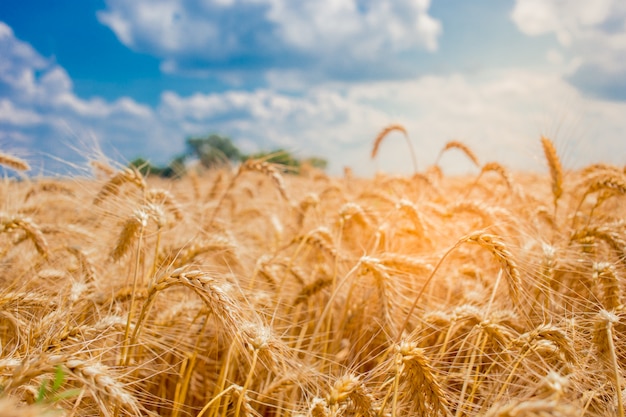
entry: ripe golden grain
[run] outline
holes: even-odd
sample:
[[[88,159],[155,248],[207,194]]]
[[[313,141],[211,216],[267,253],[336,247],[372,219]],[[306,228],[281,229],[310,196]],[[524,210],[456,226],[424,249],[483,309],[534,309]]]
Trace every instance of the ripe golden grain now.
[[[543,186],[553,177],[505,170],[500,164],[484,165],[483,183],[477,188],[477,176],[445,177],[436,166],[412,177],[379,173],[374,179],[359,177],[324,179],[314,172],[286,175],[259,160],[234,172],[208,170],[191,179],[140,178],[132,169],[116,171],[106,166],[106,181],[91,179],[20,181],[0,182],[4,205],[0,221],[0,405],[12,397],[27,416],[27,404],[39,401],[46,413],[124,417],[146,415],[220,417],[240,415],[269,416],[437,416],[619,416],[626,375],[624,300],[626,261],[626,219],[623,168],[599,164],[568,173],[573,185],[562,189],[556,214],[554,192]],[[508,187],[486,178],[490,168],[507,181]],[[96,195],[99,208],[84,203]],[[281,184],[291,200],[278,196]],[[462,198],[474,186],[471,200]]]

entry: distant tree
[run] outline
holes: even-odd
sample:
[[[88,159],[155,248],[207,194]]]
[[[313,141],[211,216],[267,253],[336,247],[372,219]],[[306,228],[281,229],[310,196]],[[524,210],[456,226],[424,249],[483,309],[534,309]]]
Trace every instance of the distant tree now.
[[[202,165],[208,168],[223,164],[229,161],[238,161],[242,159],[242,154],[229,137],[213,133],[206,137],[191,137],[186,139],[186,143],[189,155],[195,155],[200,161]]]
[[[327,165],[327,160],[316,157],[312,157],[301,160],[285,149],[277,149],[270,152],[264,151],[244,156],[229,137],[213,133],[205,137],[190,137],[186,139],[186,153],[176,156],[167,166],[160,166],[154,165],[144,158],[139,157],[130,162],[129,166],[136,167],[144,176],[153,175],[169,178],[180,178],[186,174],[186,163],[188,158],[193,157],[197,158],[204,167],[211,168],[230,162],[239,162],[250,158],[259,159],[275,164],[284,166],[287,171],[298,174],[303,163],[324,170]]]
[[[186,173],[186,166],[185,161],[187,157],[186,155],[179,155],[174,158],[168,165],[168,166],[163,169],[160,176],[167,178],[179,178],[183,177]]]
[[[179,155],[172,160],[167,166],[162,166],[154,165],[147,160],[141,157],[136,158],[127,165],[137,168],[142,175],[147,176],[158,176],[166,178],[180,178],[186,173],[185,162],[186,155]]]
[[[162,175],[164,168],[152,164],[147,160],[141,157],[137,157],[128,164],[129,167],[135,167],[143,176],[156,175]]]

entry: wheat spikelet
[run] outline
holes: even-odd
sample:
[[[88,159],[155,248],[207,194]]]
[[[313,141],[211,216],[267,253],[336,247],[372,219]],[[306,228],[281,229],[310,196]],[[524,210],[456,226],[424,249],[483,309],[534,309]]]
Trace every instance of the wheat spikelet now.
[[[604,293],[602,299],[602,304],[605,310],[610,311],[618,311],[621,307],[621,295],[620,284],[615,267],[611,263],[605,262],[599,262],[592,265],[593,277],[601,282],[604,289]]]
[[[396,209],[401,213],[407,216],[411,220],[416,234],[421,237],[427,238],[427,233],[426,222],[423,215],[419,212],[416,206],[410,201],[405,199],[401,199],[396,205]]]
[[[443,153],[451,149],[457,149],[461,151],[478,167],[480,167],[480,164],[478,158],[474,152],[466,145],[462,142],[458,141],[449,141],[440,152],[439,156],[438,156],[437,160],[439,160]]]
[[[622,195],[626,194],[626,181],[623,176],[618,176],[611,174],[609,175],[601,175],[593,177],[592,176],[590,180],[586,181],[587,188],[583,196],[583,201],[586,196],[595,192],[603,190],[609,191],[609,192]]]
[[[17,171],[27,171],[31,169],[31,168],[27,162],[18,157],[6,154],[7,153],[0,152],[0,165],[10,168]]]
[[[294,239],[294,242],[300,242],[304,243],[309,244],[317,248],[321,251],[330,255],[334,258],[338,258],[338,253],[334,246],[334,240],[329,229],[323,226],[315,229],[311,231],[304,235],[299,236]]]
[[[247,161],[240,166],[240,172],[249,171],[254,171],[259,172],[266,176],[270,178],[275,185],[279,191],[283,199],[288,202],[290,201],[289,197],[288,197],[283,177],[276,166],[267,162],[252,159],[248,159]]]
[[[94,324],[85,324],[65,329],[63,332],[61,332],[51,344],[52,345],[60,344],[65,342],[69,339],[75,339],[79,337],[86,339],[96,336],[100,336],[112,330],[114,330],[120,333],[123,332],[127,321],[124,317],[111,315],[104,317]]]
[[[332,387],[327,399],[327,404],[332,411],[338,410],[345,402],[350,401],[352,408],[355,412],[365,416],[369,416],[374,417],[375,411],[373,407],[374,403],[374,398],[360,378],[354,374],[346,374],[336,380]]]
[[[30,292],[29,293],[23,292],[2,291],[0,294],[0,307],[3,309],[17,308],[18,304],[25,308],[31,307],[53,309],[57,308],[58,302],[49,297]]]
[[[519,336],[516,343],[521,343],[531,347],[539,341],[548,340],[554,344],[562,354],[566,361],[573,364],[577,362],[576,352],[569,337],[558,327],[551,325],[542,325],[530,331]]]
[[[107,198],[118,194],[121,186],[126,183],[132,183],[142,190],[146,188],[146,183],[140,172],[134,167],[130,168],[125,168],[114,175],[102,188],[94,199],[94,204],[99,204]]]
[[[541,140],[543,149],[549,168],[552,181],[552,191],[554,199],[554,204],[556,208],[557,203],[563,192],[562,183],[563,185],[563,170],[554,145],[551,140],[543,136],[542,135]]]
[[[381,263],[379,259],[369,256],[364,256],[359,260],[360,270],[360,274],[371,274],[374,279],[380,303],[383,313],[384,324],[394,324],[392,310],[394,307],[392,285],[392,281],[387,268]]]
[[[124,223],[116,244],[110,255],[113,260],[116,261],[122,258],[128,251],[138,238],[148,223],[148,214],[141,210],[137,210],[134,214],[127,219]]]
[[[236,409],[235,415],[243,417],[249,417],[247,416],[257,417],[261,417],[259,413],[252,407],[250,403],[251,401],[247,392],[243,389],[245,388],[238,385],[232,385],[232,397],[237,400],[237,403],[240,408]]]
[[[162,291],[173,286],[180,285],[191,289],[204,301],[207,307],[220,321],[226,329],[234,333],[241,319],[241,314],[236,302],[232,299],[218,282],[206,273],[198,270],[187,270],[184,268],[179,268],[168,273],[164,274],[151,284],[149,288],[147,297],[144,303],[133,334],[131,341],[136,341],[140,330],[140,325],[143,321],[151,307],[157,294]]]
[[[329,417],[331,416],[329,408],[326,399],[317,397],[311,401],[309,412],[311,417]]]
[[[166,207],[172,214],[177,221],[182,221],[184,216],[181,208],[172,195],[167,190],[151,188],[145,192],[145,199],[147,203],[160,204]]]
[[[597,238],[598,239],[605,242],[614,251],[615,255],[621,262],[626,263],[625,250],[626,252],[626,242],[618,231],[614,228],[606,226],[599,226],[597,227],[589,227],[577,230],[573,232],[570,238],[570,242],[579,242],[584,245],[593,244]]]
[[[402,380],[403,391],[402,395],[414,398],[410,403],[413,415],[419,416],[434,415],[449,415],[448,406],[448,402],[440,383],[434,373],[434,370],[429,359],[422,348],[419,347],[413,342],[404,341],[395,347],[397,357],[396,362],[401,365],[400,374],[406,378]]]
[[[371,223],[370,217],[358,203],[348,202],[342,206],[339,210],[339,214],[340,222],[343,224],[350,220],[354,220],[358,224],[362,226],[363,228],[368,229],[372,226]]]
[[[102,414],[109,415],[109,410],[116,404],[137,415],[141,415],[142,408],[135,397],[128,392],[117,380],[112,377],[108,368],[100,363],[70,358],[60,355],[42,355],[23,361],[13,369],[12,374],[4,388],[4,392],[11,392],[30,380],[41,375],[54,372],[56,367],[61,366],[67,370],[87,387],[100,407]],[[107,401],[103,401],[102,394],[107,397]]]
[[[471,243],[475,243],[489,250],[500,263],[507,272],[507,276],[509,285],[509,292],[513,301],[517,302],[519,298],[519,293],[521,286],[521,278],[518,266],[506,245],[498,236],[489,234],[482,232],[477,232],[467,236],[464,240]]]
[[[587,166],[583,168],[580,172],[581,177],[586,178],[600,174],[611,174],[619,176],[625,175],[623,169],[617,166],[605,163],[596,163]]]
[[[64,363],[65,367],[80,380],[88,386],[96,396],[103,392],[109,397],[109,401],[102,402],[103,409],[112,400],[113,404],[117,404],[139,415],[141,408],[137,402],[136,398],[132,395],[117,381],[109,374],[109,369],[100,363],[91,363],[75,359],[71,359]]]
[[[571,386],[571,382],[568,376],[563,376],[557,372],[551,370],[539,383],[536,395],[549,399],[559,400],[565,396],[565,391]]]
[[[0,233],[12,231],[16,229],[22,230],[27,238],[33,242],[38,253],[45,258],[48,257],[49,250],[47,242],[41,230],[31,219],[18,216],[5,216],[0,213]]]

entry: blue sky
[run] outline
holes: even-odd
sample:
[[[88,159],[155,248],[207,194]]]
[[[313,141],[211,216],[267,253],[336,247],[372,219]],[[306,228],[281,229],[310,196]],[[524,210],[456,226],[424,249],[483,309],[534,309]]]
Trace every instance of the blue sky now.
[[[376,162],[368,158],[372,142],[379,130],[390,123],[402,123],[410,133],[421,169],[433,162],[445,141],[464,140],[484,162],[496,160],[516,169],[544,169],[538,137],[543,134],[553,138],[568,168],[600,161],[626,165],[626,3],[618,0],[516,0],[512,1],[410,0],[95,0],[69,1],[22,0],[0,2],[0,150],[24,157],[41,173],[53,173],[72,163],[83,164],[98,146],[107,156],[123,162],[141,155],[162,164],[184,149],[184,137],[215,132],[231,136],[244,151],[284,147],[302,156],[317,155],[329,159],[331,173],[339,173],[345,164],[364,176],[379,170],[400,173],[411,171],[406,145],[399,137],[388,137]],[[448,172],[464,172],[473,168],[458,155],[450,154],[441,161]]]

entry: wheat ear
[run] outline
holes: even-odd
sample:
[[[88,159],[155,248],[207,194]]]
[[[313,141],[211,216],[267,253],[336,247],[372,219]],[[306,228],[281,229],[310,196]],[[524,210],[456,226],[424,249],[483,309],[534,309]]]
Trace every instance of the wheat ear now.
[[[449,415],[448,408],[448,402],[441,386],[435,375],[430,359],[426,355],[423,349],[413,342],[403,341],[401,344],[396,346],[396,362],[399,366],[399,374],[395,378],[399,378],[401,374],[407,378],[403,380],[403,395],[410,395],[415,400],[410,402],[413,406],[413,415],[419,416],[444,414],[445,416]]]
[[[602,301],[604,308],[608,311],[613,311],[621,309],[621,297],[620,282],[615,268],[611,263],[605,262],[593,263],[593,276],[601,282],[604,290]]]
[[[521,287],[521,279],[519,269],[511,253],[508,249],[506,245],[498,236],[481,232],[477,232],[472,234],[465,238],[466,242],[474,243],[489,250],[507,272],[509,291],[512,301],[517,304],[519,300],[519,290]]]
[[[542,135],[541,140],[543,149],[549,168],[552,181],[552,191],[554,199],[555,211],[559,199],[563,192],[562,183],[563,185],[563,171],[560,160],[557,154],[556,150],[552,141]]]
[[[327,398],[327,403],[331,411],[336,412],[346,402],[351,401],[355,412],[364,416],[371,417],[375,416],[375,411],[373,407],[374,403],[374,398],[360,378],[354,374],[347,374],[337,379],[334,384]]]
[[[601,310],[598,314],[595,321],[594,337],[593,340],[600,357],[602,364],[611,376],[613,380],[617,400],[618,416],[624,417],[624,411],[621,386],[622,372],[619,366],[614,339],[614,325],[619,322],[618,316],[612,312]]]
[[[512,190],[513,188],[513,182],[511,177],[507,170],[500,164],[496,162],[488,162],[483,165],[480,172],[479,177],[483,175],[484,173],[489,172],[495,172],[499,174],[504,180],[508,188]]]
[[[407,142],[411,155],[414,171],[417,172],[417,167],[416,156],[413,147],[409,138],[408,133],[404,126],[399,124],[391,124],[383,129],[376,137],[372,148],[371,157],[373,159],[375,159],[379,150],[381,144],[384,138],[390,133],[394,131],[401,132],[404,136]]]
[[[32,241],[37,251],[42,256],[47,258],[49,251],[47,242],[43,235],[40,228],[30,219],[17,216],[5,217],[0,214],[0,233],[7,231],[11,231],[15,229],[20,229],[25,233],[26,237]]]
[[[148,224],[148,216],[144,211],[138,210],[125,221],[115,246],[110,255],[113,260],[116,261],[123,257],[128,251]]]
[[[118,194],[121,186],[126,183],[130,183],[134,184],[142,190],[146,188],[146,184],[144,179],[140,172],[134,167],[130,168],[125,168],[113,176],[102,188],[94,200],[94,204],[99,204],[110,196],[114,196]]]
[[[275,185],[279,191],[282,197],[285,201],[290,202],[286,189],[283,177],[276,166],[267,162],[253,159],[249,159],[239,167],[241,172],[248,171],[254,171],[259,172],[266,176],[270,178]]]
[[[157,204],[161,204],[171,212],[174,217],[177,221],[182,221],[184,216],[183,217],[183,212],[180,206],[171,194],[171,193],[166,190],[162,189],[157,189],[153,188],[146,191],[145,198],[148,203]]]
[[[10,168],[17,171],[27,171],[31,169],[31,168],[27,162],[15,156],[10,155],[0,152],[0,165]]]
[[[469,159],[478,167],[480,167],[480,164],[478,158],[474,152],[466,145],[462,142],[458,141],[449,141],[440,152],[437,158],[437,162],[434,164],[437,164],[443,154],[447,151],[451,149],[457,149],[464,153],[467,157]]]

